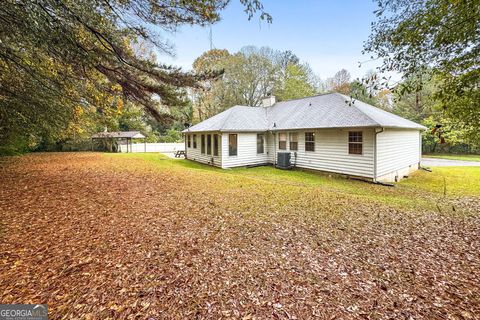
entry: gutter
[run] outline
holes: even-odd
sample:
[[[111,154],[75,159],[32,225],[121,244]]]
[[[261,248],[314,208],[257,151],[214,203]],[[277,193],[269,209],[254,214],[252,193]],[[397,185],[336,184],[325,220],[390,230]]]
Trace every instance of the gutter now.
[[[384,128],[382,127],[381,126],[381,131],[376,131],[378,130],[374,129],[375,130],[374,139],[374,178],[373,180],[376,184],[377,182],[377,135],[380,133],[384,132]]]

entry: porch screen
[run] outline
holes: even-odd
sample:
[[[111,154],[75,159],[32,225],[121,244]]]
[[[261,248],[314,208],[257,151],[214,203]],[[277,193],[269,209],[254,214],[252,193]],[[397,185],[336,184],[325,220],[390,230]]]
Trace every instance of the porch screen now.
[[[237,142],[238,138],[237,134],[229,134],[229,156],[236,156],[237,154]]]
[[[262,134],[257,134],[257,154],[263,154],[264,152],[264,135]]]

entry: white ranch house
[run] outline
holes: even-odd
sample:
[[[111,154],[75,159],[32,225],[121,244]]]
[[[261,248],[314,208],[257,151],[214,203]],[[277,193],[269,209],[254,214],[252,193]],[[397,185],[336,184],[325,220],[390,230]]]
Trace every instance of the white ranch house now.
[[[321,95],[276,103],[274,97],[264,98],[262,107],[235,106],[183,131],[185,135],[186,158],[223,168],[267,164],[277,165],[285,156],[279,157],[279,153],[290,153],[291,165],[295,167],[330,172],[377,181],[387,182],[398,181],[411,172],[419,168],[421,156],[421,133],[426,127],[413,122],[344,95],[335,93]]]

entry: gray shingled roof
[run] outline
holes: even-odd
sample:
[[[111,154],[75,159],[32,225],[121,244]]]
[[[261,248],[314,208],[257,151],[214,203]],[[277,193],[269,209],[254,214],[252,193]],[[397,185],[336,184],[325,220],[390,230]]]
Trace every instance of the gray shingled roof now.
[[[425,127],[360,101],[338,93],[332,93],[275,103],[272,107],[256,107],[236,106],[229,109],[183,131],[186,132],[217,131],[224,132],[231,131],[257,131],[298,129],[331,128],[372,127],[426,129]],[[354,102],[349,105],[350,100]]]
[[[145,138],[145,136],[138,131],[128,131],[120,132],[122,131],[118,132],[103,132],[97,133],[92,135],[91,138],[98,138],[96,139],[105,138]]]
[[[193,132],[204,131],[256,131],[265,131],[268,126],[266,115],[268,109],[259,107],[235,106],[222,112],[195,125],[184,131],[185,132],[189,131]]]

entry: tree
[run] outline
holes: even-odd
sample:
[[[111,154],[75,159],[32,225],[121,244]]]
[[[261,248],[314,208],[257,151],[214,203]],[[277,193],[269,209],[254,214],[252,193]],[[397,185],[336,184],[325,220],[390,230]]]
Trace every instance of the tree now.
[[[332,78],[327,79],[327,83],[328,91],[338,92],[347,95],[351,94],[350,93],[350,84],[351,76],[349,72],[345,69],[342,69],[336,73]]]
[[[287,76],[287,69],[289,65],[299,65],[300,63],[300,59],[291,51],[289,50],[281,52],[277,52],[273,55],[272,59],[274,64],[278,66],[279,70],[279,77],[280,81],[285,79]]]
[[[435,97],[435,93],[442,80],[438,76],[432,77],[426,74],[416,75],[406,79],[399,83],[392,94],[392,107],[389,111],[408,119],[422,124],[428,128],[423,134],[423,140],[422,144],[424,152],[471,152],[477,150],[474,144],[471,143],[470,139],[473,135],[470,128],[462,126],[457,119],[451,117],[443,109],[439,107],[439,102]],[[406,91],[405,87],[415,87],[414,91],[410,90]],[[381,99],[378,94],[376,99]]]
[[[163,142],[171,143],[180,142],[182,141],[182,136],[180,132],[180,131],[173,129],[168,129],[166,132],[166,134],[164,136],[160,137],[160,141]]]
[[[219,20],[221,12],[230,0],[209,0],[205,1],[187,0],[178,1],[156,0],[103,0],[53,0],[25,1],[5,0],[0,9],[0,141],[1,145],[10,145],[19,139],[26,148],[32,135],[53,137],[65,128],[73,116],[76,106],[87,107],[95,104],[100,96],[110,94],[139,105],[158,120],[162,118],[159,106],[178,106],[186,103],[182,88],[198,86],[200,80],[216,75],[184,72],[180,69],[153,61],[150,55],[143,55],[134,50],[135,43],[144,42],[163,52],[171,53],[172,49],[167,43],[159,41],[160,37],[152,30],[175,30],[178,26],[186,24],[208,25]],[[272,20],[258,0],[241,0],[249,17],[259,11],[261,19]],[[111,86],[119,86],[120,91],[110,92]]]
[[[391,90],[384,88],[379,91],[376,96],[377,104],[376,106],[387,111],[392,112],[393,104],[393,99]]]
[[[438,152],[461,153],[479,152],[480,150],[477,145],[467,143],[470,134],[467,130],[459,129],[458,125],[450,118],[443,117],[441,113],[436,113],[423,120],[422,123],[430,129],[423,133],[422,146],[424,152],[431,153]]]
[[[419,69],[430,66],[437,70],[445,72],[468,72],[473,67],[477,66],[480,61],[479,53],[480,47],[478,26],[480,21],[480,0],[462,1],[438,0],[377,0],[379,8],[376,12],[378,21],[373,24],[372,32],[365,46],[365,50],[375,54],[384,59],[383,69],[399,71],[408,76],[418,73]]]
[[[349,84],[348,89],[349,90],[347,94],[355,99],[357,99],[363,102],[376,106],[377,104],[377,98],[375,94],[374,93],[370,93],[367,86],[366,86],[361,82],[357,80],[355,80]]]
[[[433,93],[436,108],[442,111],[459,129],[468,131],[469,140],[478,145],[480,140],[480,110],[478,106],[480,85],[480,31],[478,27],[480,23],[480,0],[461,1],[439,0],[378,0],[379,8],[376,12],[378,19],[373,25],[371,34],[365,45],[365,51],[373,54],[372,58],[381,58],[384,62],[379,71],[395,71],[401,73],[406,80],[429,71],[430,77],[438,79],[438,85]],[[415,81],[410,81],[410,87],[403,87],[403,93],[415,92],[418,85]]]
[[[307,65],[303,65],[296,63],[289,63],[286,68],[284,79],[279,87],[275,89],[274,93],[278,98],[281,101],[285,100],[301,98],[313,95],[317,92],[312,82],[311,76],[311,71]]]
[[[226,101],[224,96],[220,95],[221,91],[219,90],[219,79],[213,78],[215,79],[204,79],[202,87],[193,89],[192,92],[193,99],[195,106],[195,117],[200,121],[223,110]],[[224,72],[228,64],[228,59],[232,57],[227,50],[213,49],[203,53],[203,54],[194,61],[193,68],[196,72]]]
[[[282,70],[286,70],[289,65],[296,65],[300,64],[300,60],[292,51],[288,50],[284,51],[276,54],[276,62],[280,67]]]
[[[273,93],[279,70],[275,62],[275,55],[278,53],[267,47],[258,48],[251,46],[241,48],[243,49],[233,57],[231,66],[229,67],[229,71],[222,80],[232,89],[233,98],[241,105],[254,106],[260,106],[263,98]]]
[[[223,63],[230,55],[229,50],[221,49],[212,49],[205,52],[193,62],[193,69],[197,72],[218,71],[223,69]]]
[[[458,129],[465,132],[464,137],[465,141],[475,146],[479,149],[480,145],[480,108],[479,104],[480,98],[480,70],[478,70],[457,76],[445,73],[441,74],[437,74],[436,78],[439,84],[433,94],[436,102],[436,110],[443,113],[445,118],[448,118],[449,122]]]
[[[263,97],[273,92],[276,80],[278,77],[278,69],[274,63],[275,52],[268,48],[244,47],[237,53],[233,54],[229,54],[225,51],[209,51],[205,53],[194,62],[194,68],[204,68],[208,70],[223,70],[223,74],[217,79],[209,81],[204,90],[194,90],[194,109],[197,116],[200,121],[216,114],[232,106],[236,105],[259,106]]]
[[[401,116],[416,122],[420,123],[425,119],[431,116],[435,112],[433,110],[435,102],[432,96],[435,89],[435,83],[434,79],[430,79],[430,75],[424,74],[422,75],[416,75],[406,79],[397,85],[393,95],[394,101],[393,112]],[[412,88],[417,85],[414,90],[408,90],[405,88]]]
[[[196,59],[193,65],[196,71],[214,71],[223,70],[221,77],[205,81],[205,85],[199,90],[193,90],[194,111],[196,119],[200,121],[235,105],[260,106],[263,98],[271,94],[275,95],[281,100],[298,98],[316,94],[317,79],[307,64],[302,64],[297,56],[290,51],[281,52],[267,47],[258,48],[253,46],[243,47],[239,52],[232,54],[225,50],[214,49],[206,52]]]

